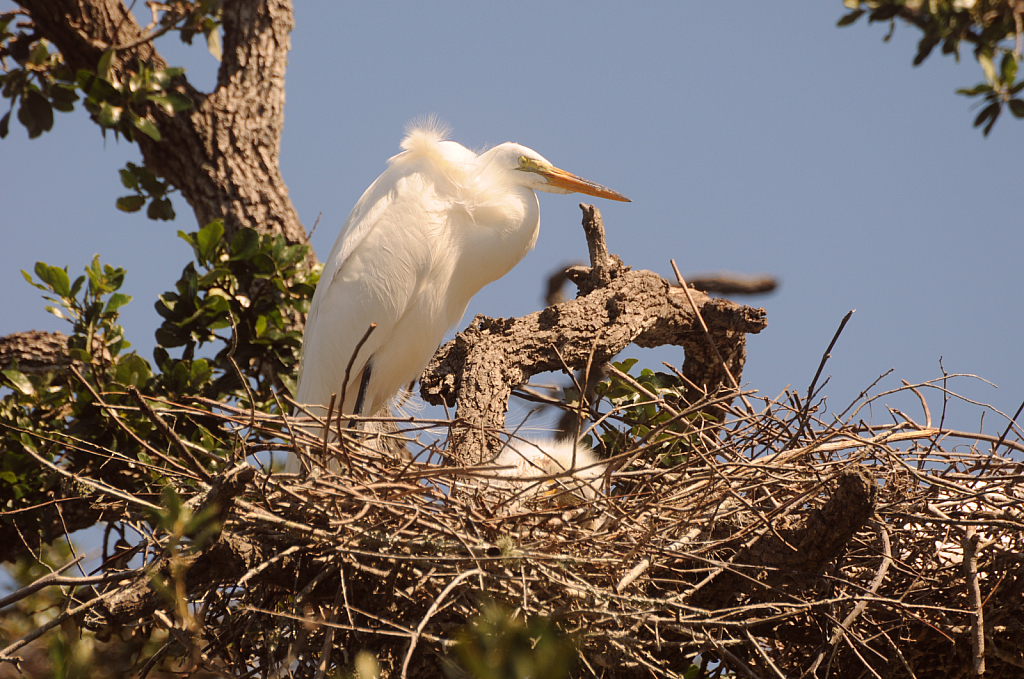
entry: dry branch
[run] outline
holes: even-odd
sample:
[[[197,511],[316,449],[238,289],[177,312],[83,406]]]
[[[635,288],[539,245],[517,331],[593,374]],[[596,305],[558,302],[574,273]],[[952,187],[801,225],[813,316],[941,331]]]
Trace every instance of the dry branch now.
[[[759,333],[767,324],[764,311],[693,293],[696,309],[708,324],[715,345],[710,345],[693,310],[681,289],[674,288],[657,273],[631,270],[607,250],[599,211],[595,207],[580,205],[584,212],[583,224],[591,254],[591,268],[575,267],[568,273],[581,292],[577,298],[517,319],[493,319],[481,316],[435,355],[421,379],[421,394],[428,403],[458,405],[457,417],[464,425],[453,430],[451,456],[461,464],[471,465],[492,457],[502,443],[492,433],[502,431],[511,391],[537,374],[554,371],[573,371],[607,362],[632,343],[642,347],[673,345],[684,347],[683,375],[695,386],[688,395],[693,401],[717,391],[726,381],[727,372],[739,377],[745,358],[745,333]],[[725,359],[727,371],[719,360],[714,347]]]
[[[754,414],[731,408],[718,436],[689,438],[694,447],[686,462],[669,469],[642,453],[610,475],[610,492],[576,507],[544,505],[513,515],[499,511],[497,496],[471,492],[492,469],[403,462],[348,442],[352,469],[302,480],[285,475],[220,476],[223,533],[191,556],[185,595],[206,613],[206,626],[190,632],[204,653],[200,667],[237,676],[250,668],[265,676],[288,664],[296,676],[314,676],[330,629],[335,649],[369,649],[390,676],[435,677],[458,629],[475,615],[482,593],[515,608],[557,616],[566,630],[579,633],[581,664],[609,677],[672,676],[700,651],[743,676],[798,676],[813,666],[821,677],[969,677],[982,655],[987,672],[1012,676],[1024,645],[1024,505],[1020,458],[989,454],[990,435],[975,437],[976,446],[943,447],[951,432],[907,422],[881,428],[858,422],[825,424],[812,416],[792,453],[780,453],[807,413],[786,395]],[[174,618],[172,605],[154,593],[147,574],[167,567],[158,532],[144,571],[126,572],[121,589],[78,590],[70,608],[83,611],[86,628],[135,627],[141,615]],[[266,449],[269,436],[281,452],[293,448],[282,418],[259,416],[250,431],[248,411],[226,409],[218,416],[226,432],[245,432],[243,455]],[[105,497],[98,483],[91,498],[121,521],[138,521],[140,506]],[[291,419],[297,446],[321,445],[310,422]],[[428,443],[421,458],[445,451],[444,437]],[[961,543],[964,524],[975,532],[976,548]],[[193,503],[196,509],[215,491],[199,490]],[[335,650],[326,670],[345,659]],[[984,645],[977,638],[979,619],[984,619]],[[181,489],[194,482],[180,472]]]
[[[68,351],[68,336],[58,332],[32,331],[14,333],[0,338],[0,369],[8,369],[16,366],[22,373],[37,374],[60,370],[72,364]]]
[[[199,227],[219,218],[223,219],[228,240],[245,225],[264,233],[280,233],[291,243],[306,243],[306,237],[278,168],[280,137],[283,126],[284,78],[293,22],[291,3],[285,0],[227,0],[222,7],[224,46],[215,89],[209,93],[198,92],[182,75],[177,88],[196,104],[193,108],[173,116],[154,104],[143,111],[159,128],[163,140],[157,142],[140,133],[137,138],[146,166],[175,185],[192,208]],[[34,30],[57,46],[70,69],[95,71],[103,52],[111,46],[133,45],[117,52],[112,62],[113,76],[123,82],[140,61],[158,69],[168,66],[151,42],[141,41],[145,33],[119,0],[18,0],[31,16]],[[309,263],[315,262],[315,255],[309,251]]]

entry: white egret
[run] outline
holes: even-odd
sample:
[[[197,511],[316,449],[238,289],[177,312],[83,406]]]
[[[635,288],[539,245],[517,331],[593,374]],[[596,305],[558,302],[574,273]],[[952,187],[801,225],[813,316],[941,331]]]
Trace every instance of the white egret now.
[[[347,415],[372,415],[419,376],[447,332],[462,316],[472,296],[487,284],[506,274],[535,246],[539,226],[539,205],[535,191],[566,194],[574,192],[626,202],[626,196],[557,168],[535,151],[515,143],[504,143],[478,155],[455,142],[446,140],[446,131],[433,122],[411,127],[401,145],[403,152],[389,159],[389,166],[360,198],[343,226],[324,267],[306,322],[297,401],[326,410],[332,394],[346,394],[338,406]],[[373,322],[377,325],[353,359],[357,346]],[[287,471],[298,471],[298,460],[290,454]],[[348,385],[343,383],[350,359],[352,364]]]
[[[498,479],[488,480],[488,485],[504,486],[516,490],[524,500],[536,497],[550,496],[559,504],[573,504],[580,500],[592,500],[600,494],[606,468],[591,448],[570,439],[527,438],[509,440],[492,463],[503,468],[498,471]],[[556,479],[545,480],[543,476],[563,475]],[[514,507],[520,509],[523,502],[517,502]]]

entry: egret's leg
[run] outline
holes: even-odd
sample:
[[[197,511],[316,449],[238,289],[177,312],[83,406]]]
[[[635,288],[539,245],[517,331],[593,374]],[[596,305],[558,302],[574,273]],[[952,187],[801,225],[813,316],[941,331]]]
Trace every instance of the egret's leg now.
[[[372,358],[366,364],[363,370],[360,384],[353,412],[354,415],[362,415],[365,402],[366,394],[372,371]]]

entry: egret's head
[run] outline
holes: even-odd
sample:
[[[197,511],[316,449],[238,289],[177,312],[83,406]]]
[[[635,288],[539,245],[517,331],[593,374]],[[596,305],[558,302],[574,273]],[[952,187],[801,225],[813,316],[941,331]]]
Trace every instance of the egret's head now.
[[[627,197],[615,191],[567,172],[556,167],[541,155],[529,148],[513,143],[506,143],[497,148],[496,160],[506,169],[512,170],[518,177],[516,182],[535,190],[558,194],[579,193],[624,202],[632,202]]]

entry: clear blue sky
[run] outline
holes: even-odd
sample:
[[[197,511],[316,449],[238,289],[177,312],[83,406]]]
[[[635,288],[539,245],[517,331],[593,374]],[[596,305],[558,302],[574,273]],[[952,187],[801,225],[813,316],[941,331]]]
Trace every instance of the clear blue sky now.
[[[684,274],[724,270],[777,275],[783,283],[777,293],[748,301],[768,310],[769,328],[751,339],[744,382],[772,398],[788,385],[804,390],[843,314],[857,308],[826,369],[830,409],[839,411],[882,372],[895,369],[880,387],[940,377],[940,358],[948,372],[979,374],[1000,387],[964,380],[957,390],[1012,414],[1024,397],[1024,289],[1021,150],[1024,124],[1004,114],[987,140],[972,126],[971,102],[953,91],[983,79],[969,53],[960,64],[937,54],[916,70],[911,65],[918,31],[899,25],[890,44],[881,42],[886,26],[835,28],[843,6],[838,0],[812,3],[552,3],[548,2],[415,4],[297,3],[290,61],[281,166],[296,207],[307,229],[323,213],[313,243],[323,257],[352,206],[397,150],[405,125],[415,117],[434,112],[453,127],[453,138],[474,149],[512,140],[534,148],[559,166],[631,196],[631,205],[601,201],[611,249],[631,265],[671,276],[669,258],[675,258]],[[39,259],[78,272],[99,252],[103,261],[128,268],[126,291],[135,297],[122,316],[129,338],[144,357],[152,357],[156,296],[174,283],[191,252],[174,232],[197,227],[185,202],[177,200],[178,221],[168,224],[116,212],[113,201],[122,193],[116,170],[140,157],[133,145],[105,140],[82,111],[58,115],[54,131],[30,142],[18,123],[0,144],[4,246],[0,251],[0,334],[26,329],[63,329],[20,275]],[[576,196],[541,195],[542,227],[536,250],[511,273],[476,296],[466,315],[516,316],[538,309],[544,277],[560,263],[587,259]],[[186,50],[170,36],[159,47],[201,90],[211,88],[217,65],[201,45]],[[956,409],[952,421],[959,428],[977,429],[978,410]],[[650,362],[683,360],[678,350],[638,354]],[[908,400],[888,399],[916,415]],[[875,422],[888,421],[876,407]]]

